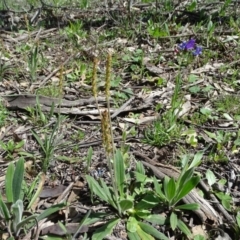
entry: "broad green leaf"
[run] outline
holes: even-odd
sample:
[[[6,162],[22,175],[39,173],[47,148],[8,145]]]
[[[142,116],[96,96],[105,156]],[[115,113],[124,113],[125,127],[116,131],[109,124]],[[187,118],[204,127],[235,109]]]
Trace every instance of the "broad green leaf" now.
[[[107,236],[107,235],[111,234],[114,228],[118,223],[120,220],[118,217],[117,219],[113,219],[108,222],[101,227],[96,230],[92,236],[92,240],[101,240]]]
[[[5,185],[7,201],[10,203],[13,203],[13,188],[12,188],[14,172],[15,168],[13,163],[11,162],[8,167],[7,170],[5,180]]]
[[[138,221],[133,217],[129,217],[127,223],[127,229],[128,231],[133,233],[137,231],[138,223]]]
[[[142,239],[155,240],[153,237],[141,229],[140,226],[138,226],[137,231],[137,233],[140,237]]]
[[[164,225],[166,222],[166,217],[162,216],[164,215],[156,214],[153,214],[149,215],[149,216],[145,218],[145,220],[153,224],[162,225]]]
[[[197,152],[194,156],[194,158],[189,167],[190,170],[190,168],[194,168],[197,167],[201,162],[201,158],[202,160],[203,154],[205,152],[202,151]]]
[[[143,165],[142,162],[138,161],[136,164],[136,172],[141,174],[144,175],[145,175],[145,170]]]
[[[231,211],[231,201],[227,200],[222,200],[221,202],[223,206],[226,210]]]
[[[174,204],[175,204],[179,201],[185,196],[199,183],[200,179],[200,177],[199,176],[195,176],[193,177],[192,177],[189,181],[184,184],[186,185],[181,186],[181,189],[178,194],[174,200]]]
[[[198,234],[199,235],[195,235],[193,240],[205,240],[207,239],[203,236]]]
[[[159,204],[159,200],[154,194],[154,193],[149,192],[151,193],[149,193],[143,197],[143,199],[135,205],[135,209],[139,210],[152,208],[157,205]]]
[[[192,204],[186,204],[180,205],[175,207],[175,209],[188,210],[198,210],[200,208],[199,204],[195,203],[190,203]]]
[[[90,188],[92,192],[96,195],[102,200],[108,203],[108,199],[106,195],[106,194],[103,189],[96,180],[92,177],[88,175],[86,175],[86,179]]]
[[[152,181],[150,180],[152,179],[150,179],[145,175],[138,172],[134,172],[136,180],[136,182],[145,183]]]
[[[120,208],[121,206],[121,211],[124,212],[127,210],[131,209],[132,207],[133,209],[133,201],[125,199],[126,200],[122,200],[119,202]]]
[[[50,206],[52,207],[49,207],[45,210],[39,215],[37,217],[37,221],[39,221],[45,218],[46,218],[52,214],[62,209],[62,208],[67,206],[68,205],[64,202],[62,203],[57,204]]]
[[[216,180],[217,181],[215,176],[213,172],[209,169],[208,169],[206,173],[206,177],[209,185],[212,186],[215,182],[216,184]]]
[[[135,212],[136,216],[142,219],[144,219],[150,215],[151,213],[151,211],[149,211],[153,209],[150,208],[150,210],[141,209],[135,210]]]
[[[1,192],[0,195],[0,217],[3,218],[8,221],[11,217],[9,210],[6,204],[3,202]]]
[[[176,192],[176,187],[175,180],[172,178],[171,178],[168,183],[167,192],[167,193],[168,196],[170,203],[175,196]]]
[[[162,191],[162,185],[159,184],[155,176],[154,175],[153,181],[154,185],[154,189],[159,196],[162,200],[166,200],[166,198]]]
[[[170,180],[171,179],[167,176],[165,176],[163,183],[164,190],[165,196],[168,202],[170,202],[170,197],[168,195],[168,183]]]
[[[191,237],[192,233],[191,235],[191,232],[184,222],[179,219],[178,220],[178,224],[177,225],[178,227],[186,236]]]
[[[182,185],[183,187],[186,183],[187,182],[191,179],[194,173],[194,168],[191,168],[187,170],[185,171],[186,172],[182,171],[178,179],[176,184],[177,186],[177,190],[179,193],[180,188],[182,188]]]
[[[15,202],[20,198],[20,194],[22,189],[22,183],[24,175],[24,160],[25,159],[21,158],[17,161],[14,173],[12,186],[13,194],[13,202]]]
[[[103,193],[105,193],[107,201],[107,203],[108,203],[114,207],[114,208],[118,210],[118,207],[116,203],[115,196],[113,193],[114,192],[109,192],[113,189],[112,188],[106,185],[105,180],[104,182],[102,178],[100,178],[100,184],[103,189]]]
[[[114,157],[114,163],[115,177],[118,190],[120,194],[120,197],[123,198],[124,196],[124,189],[125,173],[124,162],[121,151],[119,150],[117,150]]]
[[[173,231],[176,229],[178,223],[178,219],[176,214],[173,212],[172,212],[170,216],[170,224]]]
[[[169,240],[169,238],[164,235],[164,234],[160,232],[152,226],[146,223],[140,222],[138,223],[140,228],[145,232],[151,235],[152,236],[153,236],[157,239],[165,240]]]
[[[137,233],[138,232],[127,232],[127,233],[129,240],[141,240],[141,239]]]

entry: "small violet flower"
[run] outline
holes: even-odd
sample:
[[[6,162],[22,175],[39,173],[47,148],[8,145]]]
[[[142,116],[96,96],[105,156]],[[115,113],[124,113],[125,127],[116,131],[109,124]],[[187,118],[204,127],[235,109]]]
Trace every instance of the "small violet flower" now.
[[[190,39],[189,41],[180,43],[178,46],[179,49],[183,51],[186,51],[191,50],[194,56],[197,56],[201,54],[203,49],[201,48],[203,47],[197,46],[196,45],[196,40],[194,39]]]
[[[198,55],[202,54],[202,52],[203,48],[199,46],[197,46],[193,52],[192,52],[194,56],[198,56]]]

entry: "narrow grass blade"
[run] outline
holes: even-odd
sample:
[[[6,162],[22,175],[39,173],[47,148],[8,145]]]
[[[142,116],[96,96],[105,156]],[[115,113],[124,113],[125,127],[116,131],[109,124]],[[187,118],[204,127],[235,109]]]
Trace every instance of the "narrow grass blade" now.
[[[39,221],[51,215],[51,214],[56,212],[60,210],[64,207],[66,207],[67,204],[65,203],[59,203],[61,204],[57,204],[50,207],[43,211],[41,214],[37,216],[37,221]]]
[[[118,217],[117,219],[113,219],[109,221],[109,222],[105,224],[101,227],[97,229],[94,233],[92,237],[92,240],[100,240],[104,239],[107,235],[111,234],[114,228],[118,223],[120,220]]]
[[[0,217],[5,219],[7,221],[11,218],[9,210],[5,203],[3,202],[1,192],[0,195]]]

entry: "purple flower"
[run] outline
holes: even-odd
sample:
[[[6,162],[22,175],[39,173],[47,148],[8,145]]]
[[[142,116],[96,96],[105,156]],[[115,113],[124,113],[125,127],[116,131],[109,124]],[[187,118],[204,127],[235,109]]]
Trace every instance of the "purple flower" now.
[[[189,41],[180,43],[178,46],[180,50],[189,50],[194,49],[196,40],[194,39],[190,39]]]
[[[203,48],[199,46],[196,45],[196,40],[194,39],[190,39],[190,40],[183,42],[178,45],[178,48],[183,51],[187,51],[190,50],[194,56],[198,56],[198,55],[202,54]]]
[[[202,52],[203,48],[199,46],[196,46],[195,50],[192,52],[194,56],[198,56],[198,55],[202,54]]]

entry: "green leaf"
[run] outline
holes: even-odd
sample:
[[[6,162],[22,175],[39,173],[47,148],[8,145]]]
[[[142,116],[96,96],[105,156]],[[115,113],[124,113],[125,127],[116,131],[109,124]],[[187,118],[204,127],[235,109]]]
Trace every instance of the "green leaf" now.
[[[181,186],[181,189],[178,194],[174,200],[174,204],[175,204],[179,201],[185,196],[199,183],[200,179],[200,177],[199,176],[195,176],[193,177],[192,177],[189,181],[184,184],[186,185]]]
[[[147,176],[138,172],[134,172],[136,180],[136,182],[145,183],[149,182],[150,180]]]
[[[153,224],[162,225],[164,225],[166,222],[166,217],[162,216],[164,215],[156,214],[152,214],[148,216],[143,220],[145,220]]]
[[[205,240],[207,239],[203,236],[198,234],[199,235],[195,235],[193,240]]]
[[[117,150],[114,157],[114,163],[115,177],[118,190],[120,194],[120,197],[123,198],[124,196],[124,187],[125,173],[124,162],[121,151],[119,150]]]
[[[168,193],[167,193],[169,200],[169,201],[173,201],[171,200],[175,197],[176,191],[176,186],[174,178],[171,178],[168,183],[167,190]]]
[[[167,176],[165,176],[164,179],[163,184],[165,196],[168,202],[170,202],[170,198],[168,194],[168,183],[170,180],[171,179]]]
[[[170,224],[173,231],[176,229],[178,223],[178,219],[176,214],[173,212],[172,212],[170,216]]]
[[[141,239],[137,233],[138,232],[127,232],[127,233],[129,240],[141,240]]]
[[[141,229],[145,232],[153,236],[157,239],[165,240],[169,240],[169,238],[164,235],[164,234],[160,232],[152,226],[146,223],[140,222],[138,223]],[[145,239],[147,239],[146,237]]]
[[[195,203],[190,203],[192,204],[186,204],[180,205],[175,207],[175,209],[188,210],[198,210],[200,208],[199,204]]]
[[[5,219],[7,222],[11,217],[11,216],[8,208],[6,204],[3,202],[1,192],[0,194],[0,217]]]
[[[154,239],[151,235],[150,235],[144,231],[138,226],[137,231],[137,232],[141,239],[155,240]]]
[[[231,201],[227,200],[222,200],[221,202],[223,206],[226,210],[231,211]]]
[[[239,228],[240,226],[240,213],[238,211],[236,218],[238,226]]]
[[[215,182],[216,184],[216,180],[217,181],[215,176],[213,172],[209,169],[208,169],[206,173],[206,177],[209,185],[212,186]]]
[[[103,189],[96,180],[92,177],[88,175],[86,175],[86,179],[88,183],[89,187],[94,194],[96,195],[102,200],[108,203],[108,198],[106,196],[106,192],[105,194]]]
[[[145,170],[143,165],[142,162],[138,161],[136,164],[136,172],[141,174],[144,175],[145,175]]]
[[[197,167],[201,162],[201,158],[202,160],[203,154],[205,152],[202,151],[197,152],[194,156],[194,158],[189,167],[189,169],[192,168]]]
[[[189,229],[185,224],[184,222],[179,219],[178,220],[178,224],[177,225],[178,227],[186,236],[191,237],[191,235],[192,235],[190,230]]]
[[[7,201],[10,203],[13,203],[13,188],[12,188],[14,172],[15,168],[13,163],[11,162],[8,167],[7,170],[5,180],[5,185]]]
[[[22,183],[24,175],[24,159],[22,158],[20,158],[16,164],[16,167],[14,173],[12,186],[13,194],[13,202],[15,202],[20,198],[20,194],[22,189]]]
[[[133,217],[129,217],[127,223],[127,230],[132,233],[136,232],[137,230],[138,225],[138,221]]]
[[[91,213],[91,208],[83,218],[80,223],[77,230],[72,238],[72,240],[74,240],[78,237],[77,236],[81,230],[84,224],[86,224],[86,222],[88,219]]]
[[[109,186],[107,186],[105,182],[104,183],[103,179],[100,178],[100,184],[103,188],[103,193],[105,193],[107,200],[107,202],[111,205],[116,209],[118,210],[118,206],[117,206],[115,201],[114,200],[115,195],[111,192],[109,191],[111,190]]]
[[[111,234],[114,228],[118,223],[120,220],[118,217],[117,219],[113,219],[108,222],[101,227],[96,230],[92,236],[92,240],[101,240],[107,236],[107,235]]]
[[[119,202],[121,209],[122,212],[126,212],[125,211],[130,209],[133,208],[133,201],[125,199],[126,200],[122,200]]]
[[[35,181],[34,188],[36,184],[39,177],[41,178],[41,179],[34,194],[31,199],[27,207],[27,209],[30,209],[33,204],[34,204],[40,193],[45,182],[45,174],[43,173],[39,173],[41,174],[37,176],[34,181]]]
[[[159,204],[159,199],[154,195],[155,194],[150,192],[142,198],[140,202],[139,202],[135,205],[135,209],[138,210],[153,208],[155,206]]]
[[[153,181],[154,185],[154,189],[159,196],[162,200],[166,200],[166,198],[162,191],[162,185],[159,184],[155,176],[154,175]]]
[[[52,214],[62,209],[62,208],[67,206],[67,204],[63,202],[63,203],[56,204],[50,207],[49,207],[45,210],[39,215],[38,215],[36,219],[38,220],[36,221],[39,221],[45,218],[46,218]]]

